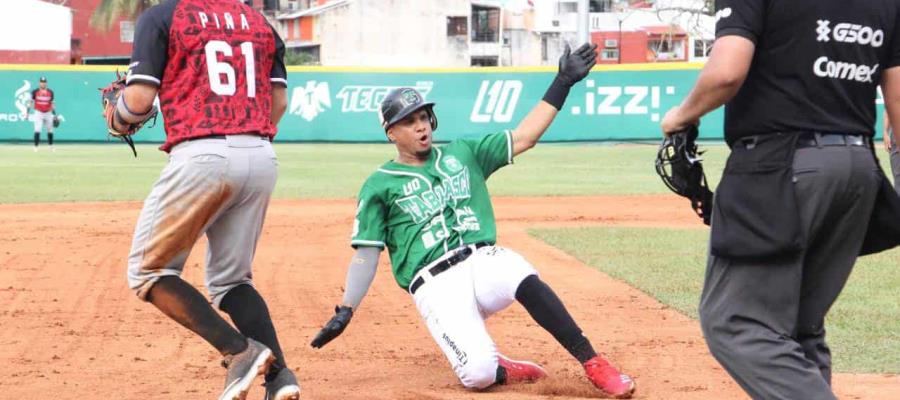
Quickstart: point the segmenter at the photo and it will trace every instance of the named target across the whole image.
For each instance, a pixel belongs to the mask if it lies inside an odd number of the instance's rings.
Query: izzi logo
[[[13,103],[18,112],[19,113],[0,113],[0,122],[23,122],[27,120],[25,116],[28,110],[28,106],[31,99],[31,94],[30,94],[32,86],[29,80],[23,80],[23,85],[13,93]]]

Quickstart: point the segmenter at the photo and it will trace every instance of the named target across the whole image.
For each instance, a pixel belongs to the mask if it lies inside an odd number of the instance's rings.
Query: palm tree
[[[106,31],[110,29],[118,18],[123,17],[135,17],[148,8],[159,3],[162,0],[102,0],[91,16],[90,25],[99,30]]]

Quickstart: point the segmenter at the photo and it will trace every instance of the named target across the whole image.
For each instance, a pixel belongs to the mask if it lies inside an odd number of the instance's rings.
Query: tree
[[[285,65],[314,65],[318,64],[311,54],[303,52],[293,50],[289,50],[285,52],[284,61]]]
[[[678,26],[695,36],[702,36],[707,37],[714,34],[714,28],[710,19],[715,15],[715,0],[658,0],[654,2],[656,12],[660,20],[676,26]]]
[[[91,16],[90,25],[99,30],[106,31],[110,29],[118,18],[123,17],[129,18],[135,17],[148,8],[159,3],[162,0],[102,0]]]

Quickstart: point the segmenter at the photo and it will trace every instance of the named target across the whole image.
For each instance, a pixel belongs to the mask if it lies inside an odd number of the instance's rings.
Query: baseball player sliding
[[[463,385],[468,388],[483,389],[492,385],[538,380],[547,373],[535,363],[512,360],[502,355],[485,328],[484,319],[518,300],[533,318],[582,364],[590,381],[606,395],[628,399],[636,385],[595,351],[558,297],[524,258],[510,249],[496,245],[496,228],[491,201],[485,181],[496,170],[513,162],[513,158],[534,146],[560,110],[572,86],[585,77],[596,62],[596,46],[585,44],[572,53],[568,48],[560,60],[559,72],[543,99],[514,130],[492,134],[476,140],[457,140],[440,147],[432,147],[432,136],[438,122],[431,102],[427,102],[412,88],[395,89],[386,96],[380,107],[380,117],[388,139],[397,146],[398,157],[383,165],[367,179],[360,191],[351,244],[356,250],[349,267],[344,298],[335,315],[313,339],[311,346],[320,348],[343,332],[372,282],[382,249],[388,249],[396,282],[411,295],[432,336],[444,353]]]
[[[123,94],[117,94],[119,82],[102,91],[109,132],[118,137],[128,137],[155,114],[154,99],[158,95],[165,120],[166,140],[161,149],[169,153],[169,161],[144,203],[136,226],[128,264],[128,284],[140,298],[151,303],[166,315],[206,340],[222,354],[228,372],[220,400],[244,399],[252,382],[260,374],[265,374],[266,400],[298,400],[300,389],[293,372],[287,368],[266,303],[253,286],[251,266],[272,191],[277,177],[276,156],[270,143],[286,107],[286,70],[283,62],[284,44],[262,15],[246,5],[232,0],[170,0],[147,10],[138,20],[131,63]],[[229,315],[235,327],[224,320],[197,289],[179,277],[194,243],[204,234],[209,238],[206,259],[206,285],[214,305]]]

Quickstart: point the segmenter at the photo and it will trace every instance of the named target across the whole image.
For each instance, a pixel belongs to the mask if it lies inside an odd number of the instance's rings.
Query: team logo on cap
[[[420,103],[422,100],[419,94],[415,90],[411,89],[407,89],[402,92],[400,97],[400,101],[402,102],[404,107],[408,107],[408,106]]]

